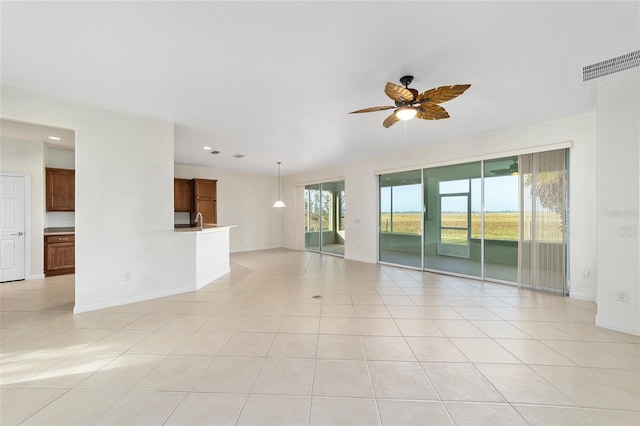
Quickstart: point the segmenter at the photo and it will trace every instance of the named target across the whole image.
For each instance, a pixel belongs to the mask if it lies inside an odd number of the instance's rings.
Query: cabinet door
[[[53,236],[45,238],[45,276],[59,275],[66,274],[70,274],[75,272],[75,245],[73,236],[63,236]]]
[[[194,197],[194,208],[191,212],[195,215],[199,211],[203,216],[203,222],[215,224],[217,223],[217,202],[216,198],[217,194],[217,180],[197,179],[193,179]]]
[[[75,211],[75,170],[60,169],[50,168],[46,168],[46,211]]]
[[[192,201],[193,197],[192,184],[191,180],[187,179],[174,178],[174,211],[179,212],[190,212],[192,208]]]
[[[194,194],[196,199],[203,199],[216,200],[216,187],[217,181],[215,180],[197,179],[193,179],[194,185]]]
[[[195,201],[195,207],[196,213],[199,212],[203,215],[203,223],[212,224],[217,224],[217,217],[216,200],[209,200],[201,199]]]

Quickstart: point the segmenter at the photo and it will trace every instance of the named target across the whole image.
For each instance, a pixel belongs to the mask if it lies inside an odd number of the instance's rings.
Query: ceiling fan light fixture
[[[415,117],[416,116],[418,111],[417,108],[409,106],[403,106],[398,108],[394,111],[394,112],[397,118],[401,120],[409,120]]]
[[[513,176],[517,176],[519,173],[518,163],[517,160],[514,159],[512,164],[511,164],[509,168],[510,170],[510,175]]]

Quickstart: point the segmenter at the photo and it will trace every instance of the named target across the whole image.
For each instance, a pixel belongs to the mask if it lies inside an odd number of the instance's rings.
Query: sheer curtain
[[[520,200],[518,286],[538,290],[565,293],[567,269],[566,254],[566,238],[567,224],[566,220],[567,196],[566,150],[559,150],[523,155],[518,157],[519,169]]]

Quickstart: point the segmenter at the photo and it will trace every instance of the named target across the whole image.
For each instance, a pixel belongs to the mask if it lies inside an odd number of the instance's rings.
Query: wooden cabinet
[[[44,243],[44,269],[45,277],[57,275],[70,274],[75,273],[75,234],[65,234],[63,235],[51,235],[45,236]]]
[[[217,180],[199,179],[193,179],[193,198],[192,221],[195,217],[198,211],[202,214],[204,223],[209,223],[213,224],[217,223]]]
[[[174,212],[191,212],[192,208],[193,200],[193,185],[192,180],[188,179],[174,178]]]
[[[75,170],[51,168],[46,168],[46,211],[75,211]]]

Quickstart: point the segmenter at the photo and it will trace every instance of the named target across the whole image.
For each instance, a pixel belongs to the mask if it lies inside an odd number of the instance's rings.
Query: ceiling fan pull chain
[[[408,121],[404,121],[405,125],[404,126],[404,139],[405,147],[407,144],[407,129]]]

